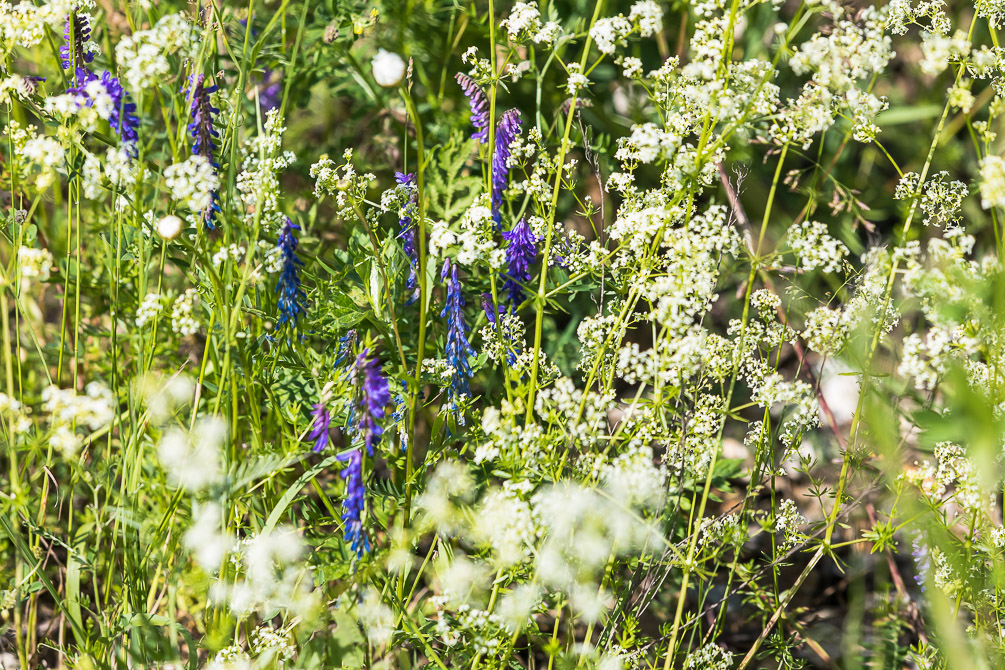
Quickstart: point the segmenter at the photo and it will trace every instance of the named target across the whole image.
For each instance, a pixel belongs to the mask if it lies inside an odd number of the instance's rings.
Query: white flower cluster
[[[217,482],[221,474],[222,456],[220,452],[227,435],[227,428],[223,421],[212,417],[204,417],[197,422],[192,432],[188,433],[176,428],[170,429],[162,438],[158,447],[158,456],[171,482],[175,485],[190,491],[199,491]],[[217,560],[216,567],[220,566]]]
[[[984,209],[989,209],[993,207],[1005,207],[1005,159],[997,155],[988,155],[980,160],[980,172],[981,180],[980,184],[981,204]]]
[[[690,653],[684,663],[684,670],[728,670],[732,665],[732,654],[714,643],[709,643]]]
[[[806,221],[796,227],[791,228],[788,234],[788,244],[799,260],[799,264],[802,269],[809,271],[819,268],[828,273],[840,272],[844,258],[848,255],[848,248],[841,242],[829,236],[826,224],[814,221]]]
[[[267,112],[263,133],[253,137],[241,148],[244,155],[241,172],[237,176],[236,185],[242,201],[249,212],[254,212],[253,216],[259,217],[263,228],[268,231],[276,231],[283,225],[285,218],[280,209],[279,196],[282,192],[279,181],[281,173],[295,162],[295,154],[290,151],[282,151],[282,141],[286,129],[276,108]]]
[[[85,388],[85,395],[79,395],[72,389],[61,389],[55,386],[50,386],[43,390],[41,397],[44,411],[49,415],[49,420],[52,431],[49,438],[49,444],[56,451],[68,459],[76,455],[83,443],[82,437],[75,432],[78,427],[84,427],[93,432],[109,424],[115,417],[115,398],[107,387],[97,382],[89,382]]]
[[[79,3],[66,0],[57,0],[38,4],[23,1],[16,5],[0,1],[0,37],[6,45],[15,45],[28,49],[40,44],[45,37],[47,28],[54,33],[62,35],[65,19]],[[87,9],[94,6],[93,0],[80,3],[81,9]]]
[[[34,137],[34,129],[30,129],[28,137],[20,148],[19,157],[28,163],[38,167],[39,171],[35,179],[35,186],[42,191],[53,183],[57,173],[65,170],[66,154],[64,147],[57,139],[46,136]],[[8,127],[13,128],[14,122]]]
[[[172,306],[172,330],[179,335],[184,336],[195,334],[199,328],[199,323],[194,314],[194,304],[199,292],[193,288],[188,289],[175,300]]]
[[[281,526],[267,532],[263,532],[240,541],[230,553],[230,564],[239,575],[231,582],[218,581],[213,584],[210,595],[216,600],[228,603],[232,612],[238,616],[247,616],[256,612],[263,615],[278,610],[292,617],[310,616],[317,611],[319,597],[313,590],[313,577],[309,568],[301,561],[305,548],[299,536],[293,528]]]
[[[236,244],[231,244],[222,247],[215,252],[212,257],[212,263],[214,268],[218,269],[229,261],[235,263],[240,261],[245,257],[246,251],[242,245]]]
[[[798,527],[806,521],[798,509],[794,500],[784,499],[775,513],[775,520],[774,531],[782,534],[782,540],[780,544],[781,551],[786,552],[795,547],[801,540]]]
[[[734,227],[727,224],[725,206],[712,204],[705,213],[693,216],[687,228],[675,228],[666,232],[662,238],[662,245],[666,250],[660,259],[659,274],[644,287],[644,294],[653,306],[649,318],[667,327],[672,335],[684,334],[711,306],[718,296],[715,291],[718,280],[722,255],[735,254],[739,246],[739,238]],[[613,227],[610,236],[615,239]]]
[[[206,157],[201,155],[192,155],[183,162],[170,165],[164,171],[165,183],[175,200],[182,202],[193,212],[203,212],[212,205],[212,194],[220,188],[220,181],[215,169]]]
[[[326,155],[310,167],[310,176],[316,180],[314,193],[319,199],[325,195],[334,195],[338,209],[339,216],[346,218],[355,217],[352,206],[361,202],[365,197],[368,184],[374,180],[375,176],[371,173],[358,174],[352,164],[353,151],[350,147],[344,151],[343,157],[345,162],[341,166],[337,166]]]
[[[619,138],[618,142],[619,148],[614,157],[623,163],[633,166],[637,164],[647,164],[665,160],[678,148],[682,138],[671,130],[664,129],[651,122],[634,125],[630,136]]]
[[[33,280],[44,282],[49,279],[53,260],[51,253],[46,249],[38,249],[22,246],[17,250],[18,274],[23,288],[27,289]]]
[[[966,57],[970,53],[971,44],[966,35],[963,31],[958,31],[951,36],[939,33],[933,33],[923,32],[921,45],[923,57],[920,63],[920,67],[923,73],[934,76],[939,74],[954,62],[958,62]]]
[[[163,309],[163,303],[161,295],[155,292],[151,292],[146,295],[137,310],[135,320],[136,326],[142,328],[148,323],[154,321],[159,315]]]
[[[983,491],[976,464],[966,454],[960,445],[950,442],[939,442],[934,449],[935,464],[926,460],[905,472],[903,476],[905,480],[919,488],[924,495],[939,502],[953,486],[956,490],[953,498],[960,508],[960,513],[968,517],[973,512],[986,513],[994,503],[994,491]]]
[[[27,414],[26,410],[16,398],[12,398],[4,393],[0,392],[0,415],[12,429],[15,436],[26,434],[31,427],[32,423]]]
[[[551,21],[542,24],[540,12],[536,2],[518,2],[514,5],[509,16],[500,23],[500,28],[506,29],[509,40],[515,43],[523,43],[528,41],[547,46],[552,45],[562,34],[561,26],[557,22]]]
[[[86,154],[82,171],[84,196],[91,199],[99,199],[103,194],[103,188],[107,183],[114,192],[125,192],[132,188],[137,182],[144,180],[147,170],[137,161],[133,161],[125,148],[119,147],[107,148],[103,158],[93,153]]]
[[[116,46],[116,60],[120,65],[122,78],[129,89],[135,93],[147,88],[160,85],[177,70],[169,59],[173,56],[181,61],[194,57],[198,44],[198,34],[195,27],[180,14],[170,14],[163,17],[151,28],[123,36]]]

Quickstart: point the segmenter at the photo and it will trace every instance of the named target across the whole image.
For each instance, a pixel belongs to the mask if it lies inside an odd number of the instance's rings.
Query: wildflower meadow
[[[4,670],[441,668],[556,670],[992,669],[1005,667],[1005,219],[1005,35],[1005,0],[248,0],[0,0],[0,665]]]

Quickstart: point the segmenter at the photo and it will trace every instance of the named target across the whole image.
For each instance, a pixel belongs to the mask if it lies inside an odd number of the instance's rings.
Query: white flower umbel
[[[980,185],[981,203],[984,210],[993,207],[1005,207],[1005,159],[997,155],[989,155],[980,160],[980,172],[981,180]]]
[[[120,65],[120,72],[127,89],[136,94],[142,89],[160,85],[173,74],[170,56],[176,56],[182,61],[194,57],[199,44],[199,34],[195,26],[179,14],[170,14],[163,17],[151,28],[135,32],[122,38],[116,47],[116,60]]]
[[[197,332],[199,328],[199,323],[194,314],[194,303],[198,295],[197,290],[189,288],[177,298],[172,306],[172,330],[182,336],[191,335]]]
[[[193,155],[181,163],[176,163],[169,166],[164,170],[165,183],[175,200],[184,203],[192,212],[201,212],[209,208],[212,203],[212,194],[219,189],[220,183],[219,178],[214,168],[206,157],[201,155]]]

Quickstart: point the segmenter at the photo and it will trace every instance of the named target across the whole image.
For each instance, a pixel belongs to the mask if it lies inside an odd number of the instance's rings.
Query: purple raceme
[[[920,541],[915,537],[912,541],[912,556],[914,559],[917,573],[914,577],[915,581],[922,591],[925,592],[925,581],[931,571],[931,560],[928,546]]]
[[[492,325],[496,325],[498,317],[505,313],[505,308],[501,305],[495,310],[492,294],[485,292],[487,293],[482,293],[482,306],[488,321]]]
[[[274,109],[278,109],[281,103],[283,91],[282,80],[282,73],[266,68],[263,73],[262,81],[258,88],[259,106],[263,117],[270,111]]]
[[[313,418],[312,428],[306,439],[314,442],[313,452],[319,453],[325,449],[330,443],[329,430],[330,432],[331,417],[330,413],[322,397],[322,402],[314,404],[311,414]]]
[[[360,448],[356,448],[336,458],[347,463],[340,475],[346,482],[346,494],[343,504],[343,513],[341,518],[345,525],[344,538],[358,558],[371,549],[363,524],[363,515],[365,508],[365,488],[362,469],[362,454]]]
[[[518,110],[513,109],[506,112],[501,116],[496,127],[495,140],[495,146],[492,159],[492,209],[493,219],[498,229],[501,219],[500,209],[502,204],[502,197],[508,183],[509,167],[508,162],[511,155],[509,146],[521,132],[522,124],[521,116]]]
[[[515,310],[524,300],[524,292],[521,284],[530,281],[531,277],[529,269],[538,253],[537,244],[540,240],[531,230],[525,219],[523,217],[510,232],[504,232],[503,237],[507,241],[506,254],[508,269],[502,289],[508,293],[511,309]]]
[[[334,363],[334,367],[339,367],[346,359],[351,352],[356,340],[356,333],[355,329],[350,329],[346,334],[339,338],[336,350],[336,359]]]
[[[380,362],[377,357],[371,357],[369,348],[364,348],[356,358],[351,375],[357,390],[357,399],[354,409],[354,415],[351,420],[358,431],[362,433],[369,454],[373,455],[373,448],[380,440],[384,430],[377,421],[384,418],[386,406],[391,402],[388,379],[383,375]]]
[[[276,291],[279,295],[279,310],[280,314],[278,322],[279,327],[289,324],[293,327],[297,327],[299,317],[305,310],[302,303],[305,295],[301,287],[301,281],[300,274],[303,263],[296,253],[298,241],[293,232],[301,228],[288,218],[277,240],[277,248],[280,252],[282,257],[282,265],[276,287]]]
[[[219,109],[213,106],[210,99],[211,94],[219,90],[217,85],[206,86],[204,74],[189,76],[187,86],[181,91],[186,94],[189,103],[191,120],[187,127],[193,140],[192,154],[204,156],[214,169],[220,169],[214,157],[216,148],[215,141],[219,134],[214,127],[215,116],[219,113]],[[202,214],[204,223],[211,229],[215,229],[215,216],[220,210],[218,193],[214,191],[211,198],[211,203]]]
[[[447,284],[447,296],[446,303],[441,313],[441,317],[446,317],[448,322],[447,341],[445,353],[448,364],[454,369],[447,392],[448,399],[455,409],[461,397],[470,393],[470,380],[473,374],[469,360],[475,353],[468,341],[468,330],[462,309],[465,304],[457,274],[457,267],[448,260],[444,262],[440,276]]]
[[[64,34],[65,43],[60,46],[60,55],[61,67],[65,70],[74,70],[74,85],[81,85],[80,70],[88,72],[87,65],[93,61],[93,54],[88,47],[88,43],[91,33],[90,16],[86,14],[78,14],[75,8],[66,18]]]
[[[93,90],[98,86],[111,100],[107,119],[111,127],[118,135],[123,145],[130,155],[135,155],[138,136],[139,120],[135,114],[136,104],[129,101],[129,95],[123,88],[119,80],[108,71],[104,71],[100,77],[80,66],[75,73],[76,86],[69,88],[67,92],[75,95],[88,107],[93,106],[96,94],[101,92]]]
[[[407,451],[408,444],[407,421],[408,404],[405,395],[398,393],[395,398],[395,406],[392,412],[392,420],[397,431],[401,451]]]
[[[414,223],[412,217],[417,200],[417,190],[415,186],[415,173],[407,173],[395,172],[395,178],[400,187],[406,189],[408,196],[408,202],[400,209],[399,220],[400,232],[398,236],[402,241],[402,247],[409,259],[410,271],[406,286],[412,293],[406,302],[406,306],[411,305],[419,297],[419,291],[417,278],[418,274],[418,255],[415,243]]]
[[[488,99],[483,91],[471,77],[462,73],[458,73],[454,77],[460,85],[469,102],[471,110],[471,121],[477,130],[470,139],[477,139],[483,144],[488,142],[488,132],[490,120],[490,105]]]

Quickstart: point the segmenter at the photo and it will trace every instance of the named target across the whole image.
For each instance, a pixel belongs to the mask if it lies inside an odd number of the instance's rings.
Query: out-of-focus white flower
[[[194,523],[186,533],[184,537],[185,546],[191,550],[197,563],[206,571],[214,573],[220,569],[224,559],[234,544],[233,538],[222,530],[225,522],[223,509],[214,502],[200,507],[194,515]]]
[[[200,420],[190,435],[178,429],[172,429],[165,434],[158,448],[158,456],[170,479],[174,484],[193,491],[202,489],[216,481],[220,475],[220,450],[226,435],[225,423],[216,418],[208,417]]]
[[[178,216],[172,215],[166,215],[159,220],[156,225],[156,231],[159,236],[166,240],[172,240],[178,237],[183,227],[183,222]]]
[[[405,74],[406,65],[403,59],[396,53],[387,51],[383,49],[379,49],[377,53],[373,58],[371,63],[375,80],[380,86],[387,87],[392,87],[400,83]]]
[[[36,279],[44,282],[49,279],[53,258],[50,252],[45,249],[35,249],[28,247],[20,247],[18,251],[18,260],[20,277],[23,286],[29,285],[32,280]]]

